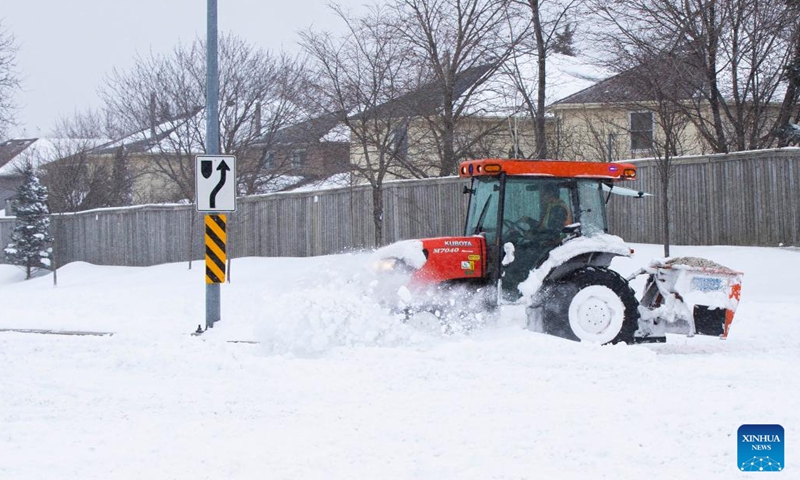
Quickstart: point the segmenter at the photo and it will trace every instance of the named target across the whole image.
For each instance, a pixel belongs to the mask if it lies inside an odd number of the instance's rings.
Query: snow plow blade
[[[641,344],[648,343],[646,344],[659,343],[666,343],[666,336],[656,336],[640,337],[634,336],[634,344]]]

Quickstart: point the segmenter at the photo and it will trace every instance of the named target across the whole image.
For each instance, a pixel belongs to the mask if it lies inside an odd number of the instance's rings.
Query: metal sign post
[[[218,109],[219,89],[217,18],[217,0],[207,0],[207,61],[206,84],[206,157],[197,157],[196,172],[197,183],[196,194],[197,211],[216,212],[234,210],[236,185],[235,174],[235,159],[228,163],[230,157],[220,158]],[[206,329],[211,327],[221,318],[220,309],[220,282],[224,281],[225,249],[225,215],[206,215],[205,223],[206,267]],[[220,272],[214,268],[222,255],[221,280],[219,276]]]
[[[208,213],[205,217],[204,226],[206,301],[206,328],[213,328],[215,322],[221,319],[220,284],[225,282],[227,253],[227,216],[218,212],[235,212],[236,184],[236,157],[228,155],[198,155],[195,160],[196,184],[196,205],[198,211]]]

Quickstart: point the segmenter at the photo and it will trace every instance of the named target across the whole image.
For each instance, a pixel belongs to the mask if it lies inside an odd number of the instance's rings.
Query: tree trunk
[[[529,3],[532,10],[532,18],[537,49],[538,61],[537,108],[535,114],[535,123],[536,159],[544,159],[548,157],[545,124],[546,68],[546,57],[545,44],[540,17],[539,4],[539,0],[531,0]]]
[[[789,136],[782,133],[787,127],[791,118],[792,110],[796,106],[798,99],[798,84],[800,81],[795,75],[800,75],[800,71],[792,72],[790,69],[787,89],[784,98],[774,129],[779,136],[778,147],[785,147],[789,145]],[[800,24],[795,29],[793,37],[793,53],[789,62],[788,66],[800,70]]]
[[[704,22],[708,37],[708,47],[705,63],[706,76],[710,89],[710,96],[709,100],[714,124],[715,136],[715,141],[713,147],[716,153],[728,153],[726,136],[724,130],[720,108],[720,103],[722,96],[719,90],[716,66],[719,44],[719,38],[716,30],[716,11],[714,2],[712,0],[709,4],[706,12],[708,16],[704,16]]]
[[[669,165],[670,159],[667,155],[666,158],[662,160],[664,163],[661,170],[661,194],[662,220],[664,228],[663,244],[664,248],[664,257],[670,257],[670,235],[671,231],[670,224],[670,208],[669,199],[670,167]]]
[[[382,186],[373,186],[372,191],[373,213],[373,221],[375,229],[375,235],[374,237],[375,247],[383,246],[383,211]]]
[[[446,120],[442,137],[442,156],[439,175],[442,176],[448,176],[453,174],[456,170],[456,164],[454,138],[453,123]]]

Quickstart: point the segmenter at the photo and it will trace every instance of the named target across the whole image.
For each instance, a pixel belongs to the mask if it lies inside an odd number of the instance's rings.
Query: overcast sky
[[[126,1],[102,0],[4,0],[0,16],[5,30],[14,35],[18,43],[17,68],[23,79],[23,91],[16,96],[20,126],[11,131],[11,137],[34,137],[47,135],[58,118],[99,106],[96,92],[104,77],[113,67],[128,68],[136,55],[146,56],[151,51],[158,53],[166,52],[179,42],[188,43],[199,37],[205,37],[207,0],[148,0]],[[317,29],[341,30],[341,24],[328,7],[328,0],[218,0],[219,32],[230,32],[266,49],[297,51],[297,32],[313,24]],[[336,0],[338,4],[358,9],[374,0]]]

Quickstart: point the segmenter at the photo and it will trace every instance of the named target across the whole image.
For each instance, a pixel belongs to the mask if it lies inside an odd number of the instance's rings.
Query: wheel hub
[[[570,304],[568,313],[570,326],[573,332],[580,340],[595,343],[606,343],[612,341],[620,332],[624,321],[625,307],[619,296],[611,289],[602,285],[591,285],[581,289],[573,298]]]
[[[579,305],[577,315],[578,322],[584,331],[596,334],[602,332],[610,324],[612,317],[612,313],[608,305],[603,301],[596,297],[592,297]]]

